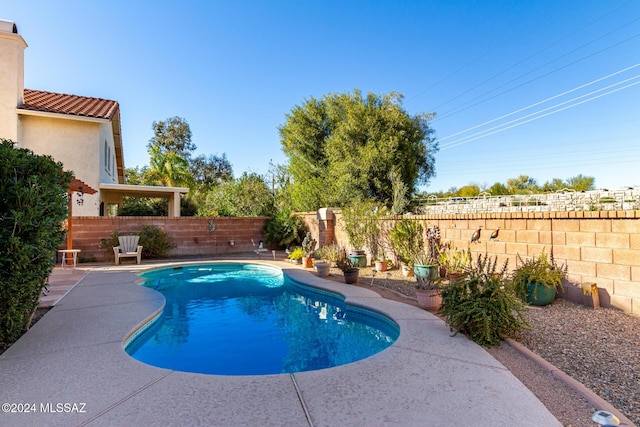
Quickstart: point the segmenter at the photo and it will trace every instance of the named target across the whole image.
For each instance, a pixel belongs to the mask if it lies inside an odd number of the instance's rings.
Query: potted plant
[[[423,228],[420,222],[411,220],[401,219],[395,225],[389,234],[389,240],[398,260],[402,263],[402,273],[406,276],[413,276],[413,267],[412,260],[423,251]]]
[[[449,242],[440,247],[437,255],[438,263],[444,271],[444,276],[448,278],[451,281],[459,280],[465,273],[465,269],[471,262],[471,255],[470,250],[459,249],[453,246],[452,242]]]
[[[330,251],[328,246],[325,246],[315,251],[315,255],[320,259],[314,263],[314,267],[315,267],[319,277],[328,277],[329,275],[331,264],[330,262],[327,262],[327,255],[330,255]]]
[[[300,264],[302,258],[304,254],[304,250],[300,247],[296,247],[293,251],[291,251],[289,255],[289,259],[296,264]]]
[[[302,261],[304,268],[311,268],[313,265],[312,258],[314,254],[316,244],[316,240],[312,238],[311,233],[307,232],[305,237],[302,242],[302,248],[303,252]]]
[[[427,229],[427,243],[423,251],[421,251],[414,256],[412,260],[416,277],[428,277],[432,280],[434,280],[438,274],[438,254],[441,249],[440,234],[439,226],[435,225]]]
[[[566,265],[561,266],[557,265],[552,255],[548,257],[544,250],[538,256],[525,260],[518,254],[517,257],[517,266],[512,275],[511,282],[517,294],[524,301],[533,305],[540,306],[548,305],[555,299],[558,289],[563,289],[563,281],[566,277],[567,271]]]
[[[413,271],[417,279],[418,278],[427,278],[433,281],[438,275],[438,265],[436,259],[431,255],[427,253],[422,253],[413,258],[412,263],[413,267]]]
[[[346,253],[346,250],[342,249],[339,257],[336,263],[337,267],[343,272],[345,283],[350,284],[357,283],[359,276],[359,269],[357,265],[353,263]]]
[[[437,274],[434,273],[421,276],[416,275],[416,283],[415,287],[418,304],[425,309],[436,311],[440,309],[442,302],[441,290],[442,288],[442,279]]]
[[[365,249],[369,249],[372,259],[377,258],[378,242],[378,237],[380,232],[379,219],[382,214],[383,209],[373,201],[369,200],[357,202],[348,207],[342,208],[342,225],[349,238],[350,245],[353,247],[349,257],[352,263],[356,264],[360,267],[365,267],[367,264],[367,258]]]
[[[390,261],[382,259],[378,259],[376,260],[375,261],[375,267],[376,271],[380,272],[384,272],[388,270],[388,266],[389,262]]]
[[[404,277],[412,277],[414,276],[414,272],[412,266],[407,264],[402,264],[401,269],[401,271]]]

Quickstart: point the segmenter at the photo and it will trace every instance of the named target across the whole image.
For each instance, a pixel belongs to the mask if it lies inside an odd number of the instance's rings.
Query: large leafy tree
[[[202,216],[236,216],[240,217],[253,216],[270,216],[274,213],[272,192],[262,177],[254,173],[249,174],[245,172],[241,177],[224,183],[221,185],[212,189],[207,195],[204,203],[198,207],[198,214]]]
[[[554,178],[550,181],[545,182],[541,189],[542,192],[555,192],[567,188],[567,184],[561,179],[557,178]]]
[[[538,192],[537,181],[533,178],[526,175],[521,175],[516,178],[508,179],[506,186],[510,193],[511,194],[530,194]]]
[[[161,121],[157,121],[152,122],[152,129],[155,135],[149,140],[148,150],[151,152],[152,147],[158,147],[161,152],[168,152],[173,153],[183,158],[188,160],[197,147],[192,141],[192,136],[189,124],[184,118],[176,116]]]
[[[150,140],[147,148],[150,155],[150,167],[145,173],[144,179],[160,185],[173,186],[186,185],[190,187],[194,187],[194,180],[190,170],[189,160],[192,152],[197,148],[191,140],[191,131],[189,125],[185,119],[175,116],[162,121],[151,123],[155,135]]]
[[[207,156],[201,155],[194,158],[190,161],[190,171],[196,184],[209,186],[222,184],[222,183],[233,179],[233,172],[231,164],[223,152],[222,156],[212,155]]]
[[[580,174],[573,177],[568,178],[566,182],[568,188],[571,188],[577,191],[589,191],[595,189],[595,178],[587,176]]]
[[[365,98],[357,89],[352,93],[326,95],[320,99],[311,98],[299,106],[295,106],[287,116],[286,123],[279,128],[283,150],[289,159],[289,170],[293,179],[291,186],[291,198],[294,208],[300,210],[314,210],[323,206],[344,206],[353,198],[371,199],[392,206],[394,186],[390,172],[396,169],[401,181],[406,185],[408,194],[412,196],[418,183],[426,183],[434,174],[435,154],[437,145],[429,125],[430,115],[423,114],[411,116],[402,108],[402,96],[394,92],[384,95],[368,94]]]

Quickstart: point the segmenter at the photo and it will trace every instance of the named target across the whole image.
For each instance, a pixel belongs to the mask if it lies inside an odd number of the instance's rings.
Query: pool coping
[[[382,298],[373,291],[320,278],[309,271],[282,261],[252,260],[226,260],[222,262],[247,262],[277,267],[293,280],[341,295],[346,303],[375,311],[392,319],[401,328],[398,340],[389,348],[368,358],[349,364],[321,370],[262,376],[227,376],[192,374],[148,366],[126,355],[123,348],[126,338],[151,319],[165,304],[163,297],[156,291],[137,285],[139,272],[164,266],[208,263],[213,261],[199,260],[93,267],[48,314],[0,357],[0,402],[35,404],[36,412],[0,414],[1,419],[13,424],[80,425],[136,425],[140,424],[239,425],[415,425],[444,424],[467,425],[561,425],[538,399],[503,366],[482,348],[461,335],[453,336],[442,320],[419,308]],[[83,411],[74,410],[73,403],[84,404]]]

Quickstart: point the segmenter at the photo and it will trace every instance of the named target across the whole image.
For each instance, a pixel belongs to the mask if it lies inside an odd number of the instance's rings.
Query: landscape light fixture
[[[600,410],[593,413],[592,420],[596,423],[602,426],[617,426],[620,424],[620,420],[614,415],[610,412],[602,410]]]

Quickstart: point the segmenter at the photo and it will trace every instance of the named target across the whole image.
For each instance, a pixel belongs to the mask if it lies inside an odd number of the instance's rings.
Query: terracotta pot
[[[375,264],[375,268],[378,272],[382,272],[387,271],[388,267],[388,265],[387,261],[376,261]]]
[[[442,303],[442,297],[439,290],[420,290],[416,289],[416,295],[417,299],[420,306],[428,310],[439,310]]]
[[[313,264],[313,259],[310,257],[303,257],[302,259],[302,263],[304,268],[312,268]]]
[[[448,278],[451,283],[455,283],[459,281],[462,277],[463,278],[465,273],[463,272],[454,272],[456,273],[449,272],[448,274]]]
[[[413,268],[407,265],[403,265],[402,268],[402,273],[404,277],[413,277],[414,275]]]

